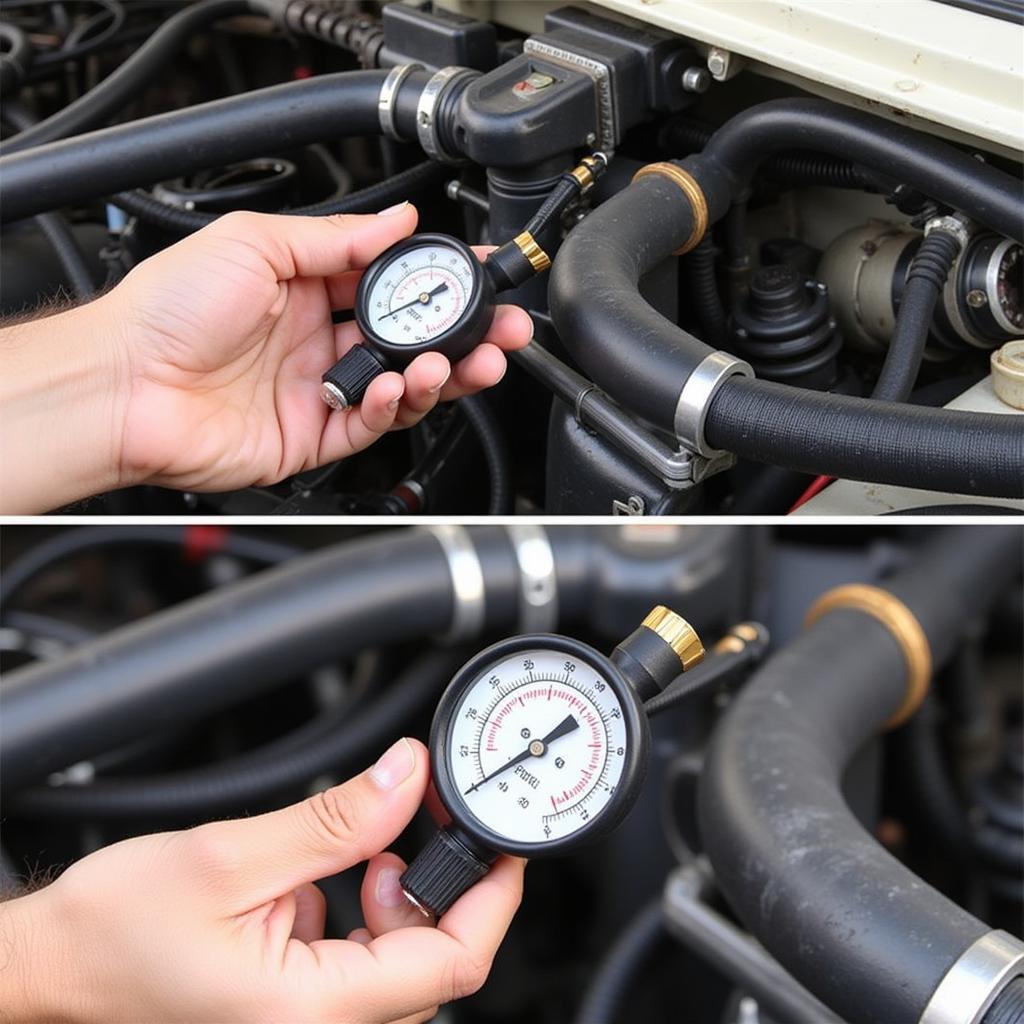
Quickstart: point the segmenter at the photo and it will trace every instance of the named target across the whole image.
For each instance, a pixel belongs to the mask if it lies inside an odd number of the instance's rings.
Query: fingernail
[[[394,205],[378,212],[377,216],[391,216],[403,212],[409,205],[409,201],[404,201]]]
[[[415,766],[416,757],[413,749],[407,740],[403,738],[391,746],[372,767],[369,771],[371,777],[382,790],[389,790],[396,788],[410,776]]]
[[[450,367],[444,378],[437,384],[429,389],[429,393],[434,394],[439,393],[451,377],[451,370]]]
[[[386,908],[394,908],[405,904],[405,895],[399,882],[400,874],[397,869],[383,869],[378,874],[375,889],[375,898],[379,905]]]
[[[401,396],[397,396],[389,402],[387,408],[392,411],[396,410],[399,405],[401,400]]]

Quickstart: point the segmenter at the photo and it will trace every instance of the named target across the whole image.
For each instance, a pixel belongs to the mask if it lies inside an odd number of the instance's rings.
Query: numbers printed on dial
[[[448,737],[448,762],[454,786],[470,813],[488,829],[508,840],[529,843],[555,842],[592,823],[611,799],[624,770],[627,738],[625,719],[615,689],[585,661],[569,658],[561,651],[530,650],[505,657],[467,687],[454,715]]]
[[[462,253],[432,243],[404,251],[396,260],[377,276],[366,299],[368,319],[379,336],[392,343],[408,345],[433,340],[457,324],[465,311],[472,293],[474,269]]]

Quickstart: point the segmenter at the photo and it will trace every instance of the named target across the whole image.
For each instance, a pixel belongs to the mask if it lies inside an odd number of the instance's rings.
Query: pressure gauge
[[[957,276],[957,291],[962,317],[972,333],[992,347],[1024,334],[1024,248],[1017,242],[986,232],[975,236],[961,258]]]
[[[386,370],[403,370],[417,355],[436,350],[454,362],[464,357],[482,341],[494,318],[495,286],[489,273],[467,244],[444,234],[418,233],[391,246],[370,265],[360,282],[355,303],[355,320],[364,339],[322,376],[321,397],[333,408],[345,409],[360,402],[371,380]]]
[[[530,857],[561,855],[609,833],[630,809],[639,794],[648,761],[649,727],[642,703],[704,655],[699,639],[686,622],[666,608],[658,608],[609,657],[570,637],[542,634],[521,636],[498,643],[477,655],[457,673],[439,703],[430,735],[432,773],[438,796],[451,818],[402,875],[402,886],[411,900],[427,912],[440,914],[486,871],[500,852]]]

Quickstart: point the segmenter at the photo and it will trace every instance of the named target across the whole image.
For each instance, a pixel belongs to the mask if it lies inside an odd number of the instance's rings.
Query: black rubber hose
[[[451,627],[454,602],[449,562],[437,538],[425,532],[386,530],[367,538],[316,551],[117,629],[55,661],[8,671],[3,680],[2,743],[0,747],[0,786],[10,793],[44,779],[48,774],[157,730],[187,724],[356,651],[440,633]],[[468,530],[487,580],[479,635],[518,622],[521,582],[515,550],[504,528],[484,525]],[[570,621],[593,598],[597,538],[574,528],[547,531],[555,554],[560,614]]]
[[[710,444],[743,457],[807,473],[946,491],[1005,497],[1024,497],[1024,428],[1016,417],[905,406],[795,388],[771,382],[732,377],[723,383],[708,406],[705,433]],[[680,187],[661,175],[647,175],[607,200],[570,232],[553,264],[549,284],[550,311],[561,341],[588,377],[616,400],[654,425],[673,432],[676,406],[683,381],[714,350],[655,311],[638,293],[638,280],[688,239],[693,211]],[[728,208],[728,196],[722,194],[723,175],[700,181],[713,207]],[[984,172],[995,173],[972,160],[967,162]]]
[[[450,169],[439,163],[427,161],[400,172],[388,179],[344,196],[309,205],[280,211],[288,215],[321,216],[344,213],[367,213],[386,208],[433,186],[442,184],[450,175]],[[189,210],[165,203],[144,191],[119,192],[110,201],[141,221],[177,234],[188,234],[198,230],[219,218],[223,214]]]
[[[39,54],[34,61],[34,67],[41,68],[76,61],[111,45],[125,23],[127,16],[124,5],[116,0],[90,0],[101,9],[98,13],[87,19],[79,22],[66,38],[60,48]],[[93,29],[105,21],[107,22],[102,32],[90,38],[86,38]]]
[[[6,155],[85,132],[102,124],[118,111],[136,99],[144,88],[158,78],[191,36],[224,18],[260,10],[248,0],[202,0],[171,17],[115,71],[92,90],[15,139],[4,144],[2,152]]]
[[[876,401],[905,402],[910,397],[920,369],[935,310],[952,267],[960,251],[960,244],[955,235],[939,228],[926,236],[914,256],[906,275],[906,284],[900,300],[894,328],[882,369],[871,395]]]
[[[502,428],[483,395],[472,395],[458,400],[459,407],[474,431],[483,452],[488,471],[490,488],[488,510],[488,515],[507,515],[513,511],[514,503],[511,462]]]
[[[881,403],[869,399],[796,389],[768,381],[734,378],[727,380],[711,400],[706,421],[706,434],[710,444],[750,459],[806,473],[948,492],[1012,498],[1024,497],[1024,426],[1018,417]]]
[[[34,54],[32,46],[27,34],[19,27],[9,22],[0,21],[0,42],[6,43],[6,48],[0,55],[0,91],[8,96],[19,88],[25,78],[33,59]]]
[[[694,312],[705,342],[716,347],[723,345],[726,339],[726,313],[717,287],[715,265],[715,249],[710,236],[706,236],[686,257],[686,263]]]
[[[0,575],[0,613],[5,619],[13,603],[27,584],[55,565],[79,554],[126,546],[151,547],[156,546],[185,548],[190,532],[203,528],[189,525],[128,525],[79,527],[54,534],[35,544],[5,567]],[[217,533],[215,543],[210,549],[262,565],[276,564],[298,555],[300,548],[225,528]]]
[[[773,100],[751,107],[730,119],[716,131],[699,156],[692,158],[699,182],[724,174],[733,197],[739,194],[765,159],[787,149],[811,150],[864,165],[895,180],[908,183],[938,201],[964,213],[1002,235],[1024,242],[1024,207],[1020,180],[928,135],[884,119],[816,97]],[[725,213],[724,206],[713,213],[712,220]]]
[[[577,1024],[614,1024],[617,1019],[626,1019],[625,1009],[627,998],[641,970],[661,945],[669,942],[665,929],[660,897],[640,911],[619,935],[614,944],[594,969],[593,978],[575,1018]]]
[[[258,808],[280,794],[302,787],[326,772],[342,777],[357,771],[396,736],[412,717],[430,707],[467,656],[463,650],[428,651],[408,668],[382,693],[370,695],[370,703],[360,710],[347,707],[336,713],[319,716],[285,736],[231,759],[176,773],[118,778],[100,778],[88,785],[38,786],[21,792],[9,802],[11,816],[65,820],[199,819],[226,813],[238,814]]]
[[[922,881],[885,851],[852,815],[841,794],[841,776],[848,762],[897,710],[906,695],[906,663],[900,647],[886,627],[866,613],[843,608],[827,613],[757,672],[734,701],[714,731],[699,788],[699,824],[704,847],[723,893],[754,936],[803,984],[851,1024],[909,1024],[917,1021],[947,969],[989,928]],[[932,537],[908,567],[883,585],[912,611],[927,636],[936,667],[950,658],[966,624],[985,614],[1020,572],[1021,530],[988,526],[945,530]]]
[[[359,135],[375,135],[381,132],[376,102],[387,71],[352,71],[313,77],[138,120],[0,158],[4,192],[0,215],[6,223],[61,206],[105,196],[221,164],[240,161],[283,149],[293,149],[319,141]],[[399,89],[395,110],[400,131],[415,132],[416,101],[428,74],[424,70],[407,75]]]

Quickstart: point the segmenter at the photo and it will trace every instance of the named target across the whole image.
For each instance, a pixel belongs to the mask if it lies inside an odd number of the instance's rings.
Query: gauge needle
[[[574,716],[570,714],[544,737],[539,740],[532,740],[524,751],[467,789],[463,795],[467,795],[476,790],[485,783],[532,756],[538,757],[543,756],[550,744],[555,740],[560,738],[577,729],[580,725]]]
[[[430,291],[421,293],[412,301],[396,309],[389,311],[377,319],[382,320],[417,304],[426,305],[435,296],[447,290],[448,286],[447,283],[443,283]]]

